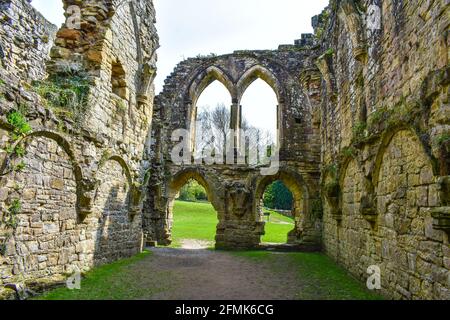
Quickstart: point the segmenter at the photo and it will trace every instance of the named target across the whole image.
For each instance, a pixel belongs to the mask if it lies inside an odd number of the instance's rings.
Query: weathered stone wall
[[[12,174],[6,179],[2,179],[5,184],[1,187],[11,189],[10,193],[3,195],[22,199],[22,209],[17,218],[20,224],[16,230],[16,236],[7,242],[6,254],[1,257],[1,277],[4,281],[9,282],[9,278],[22,276],[26,278],[42,278],[49,274],[62,274],[71,272],[70,267],[78,264],[79,258],[75,248],[80,242],[80,230],[85,228],[77,223],[76,200],[76,183],[69,158],[56,142],[45,138],[35,138],[30,141],[28,147],[28,154],[22,159],[28,163],[27,168],[21,172]],[[6,196],[2,199],[2,214],[6,211]]]
[[[99,263],[104,263],[112,261],[138,253],[142,245],[142,221],[140,215],[131,218],[128,213],[130,203],[130,199],[129,195],[132,181],[127,175],[120,163],[114,160],[108,160],[99,171],[98,175],[101,179],[95,199],[95,215],[98,219],[99,226],[96,228],[97,232],[96,238],[97,240],[95,251],[95,261]]]
[[[0,19],[2,23],[0,30],[0,52],[1,66],[8,71],[10,75],[13,75],[23,79],[32,80],[43,79],[46,75],[45,63],[49,60],[49,52],[52,46],[58,28],[49,22],[25,0],[5,0],[0,3]]]
[[[380,266],[383,294],[398,299],[450,299],[449,271],[450,193],[450,116],[448,98],[449,70],[448,1],[354,0],[331,0],[328,8],[313,20],[316,36],[305,35],[293,45],[282,46],[272,51],[240,51],[224,56],[199,57],[181,62],[166,81],[164,89],[153,105],[156,52],[158,39],[154,25],[155,12],[151,0],[117,1],[102,0],[92,1],[64,0],[64,9],[78,5],[81,13],[80,29],[63,26],[54,36],[55,29],[24,0],[1,2],[0,135],[0,297],[11,294],[2,286],[22,282],[37,287],[59,281],[76,269],[84,270],[138,252],[144,241],[156,240],[163,244],[171,242],[172,206],[176,193],[191,177],[203,185],[218,214],[216,245],[220,248],[256,248],[265,229],[259,213],[260,199],[266,186],[275,180],[282,180],[293,194],[296,225],[288,237],[289,242],[316,248],[322,244],[326,253],[364,282],[367,278],[367,267],[374,265]],[[278,100],[278,126],[280,130],[280,170],[274,175],[261,175],[260,167],[244,165],[175,165],[171,159],[171,151],[177,142],[171,139],[172,132],[179,128],[192,129],[198,96],[214,80],[221,81],[230,92],[233,130],[240,128],[240,100],[248,86],[259,77],[274,89]],[[87,86],[85,101],[76,95],[55,105],[61,94],[50,89],[62,83],[83,92]],[[31,86],[30,80],[43,80],[40,87]]]
[[[362,280],[368,279],[367,268],[377,264],[381,269],[382,288],[385,295],[398,299],[450,299],[448,222],[450,217],[448,202],[449,146],[448,67],[448,6],[442,1],[331,1],[327,10],[313,20],[323,53],[317,63],[322,75],[321,137],[322,141],[322,187],[324,202],[323,243],[326,252]]]
[[[294,195],[294,208],[295,226],[286,237],[287,242],[309,250],[317,250],[320,246],[320,237],[321,223],[311,205],[316,200],[314,187],[317,180],[298,173],[291,165],[281,166],[277,174],[269,176],[261,176],[259,170],[245,166],[222,165],[200,166],[191,165],[179,166],[170,166],[168,174],[169,178],[160,184],[149,187],[151,191],[143,209],[144,229],[147,241],[155,241],[163,245],[170,244],[172,240],[171,234],[173,222],[173,202],[181,187],[191,179],[198,181],[207,191],[208,197],[217,213],[219,222],[217,226],[215,239],[217,248],[238,249],[257,248],[261,242],[261,237],[264,233],[264,221],[260,214],[260,202],[265,188],[271,183],[280,179]],[[149,198],[153,206],[149,207]]]
[[[81,29],[71,29],[64,26],[58,31],[47,65],[35,63],[38,70],[47,70],[49,76],[36,84],[28,81],[33,79],[18,73],[22,80],[14,76],[15,70],[0,67],[0,205],[2,212],[0,230],[0,296],[8,296],[14,291],[5,289],[3,285],[23,283],[36,289],[60,281],[76,270],[85,271],[94,266],[132,255],[142,250],[141,187],[147,166],[142,162],[145,142],[151,125],[154,91],[152,84],[156,70],[155,65],[158,39],[154,25],[155,13],[151,0],[135,0],[119,6],[109,1],[64,2],[65,9],[74,4],[81,6]],[[60,100],[59,90],[84,91],[88,86],[86,100]],[[34,11],[28,4],[17,1]],[[2,23],[2,30],[9,28]],[[95,41],[87,46],[89,39]],[[62,89],[57,86],[66,84]]]
[[[448,239],[444,232],[433,229],[432,209],[440,205],[437,185],[435,183],[431,163],[423,151],[417,149],[419,142],[416,136],[409,131],[404,130],[397,133],[393,138],[383,156],[378,175],[378,182],[376,190],[377,209],[380,215],[379,224],[379,230],[377,234],[382,264],[382,272],[389,282],[390,289],[394,294],[395,298],[430,298],[450,299],[449,284],[449,272]]]

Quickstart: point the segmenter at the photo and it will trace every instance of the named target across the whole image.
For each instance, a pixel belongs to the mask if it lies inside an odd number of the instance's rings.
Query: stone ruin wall
[[[0,19],[2,22],[2,27],[0,30],[0,56],[2,69],[8,72],[9,77],[13,76],[20,79],[31,80],[36,80],[45,77],[46,73],[45,63],[49,60],[49,52],[53,44],[58,28],[46,20],[39,12],[29,5],[29,1],[25,0],[19,0],[17,1],[2,1],[0,4]]]
[[[311,107],[302,117],[300,126],[288,126],[295,120],[296,112],[289,116],[282,154],[288,157],[298,151],[297,157],[304,157],[311,150],[299,148],[306,127],[320,126],[321,144],[321,179],[323,218],[317,222],[322,226],[322,243],[324,251],[364,282],[368,277],[367,268],[377,264],[381,269],[383,293],[387,296],[398,299],[449,299],[449,159],[448,56],[448,7],[444,1],[330,1],[329,7],[320,15],[313,18],[317,44],[306,48],[313,63],[308,63],[307,53],[297,59],[306,59],[300,70],[289,70],[298,79],[302,89],[319,107]],[[207,59],[191,59],[180,64],[166,82],[166,90],[156,100],[155,130],[177,127],[189,121],[185,117],[190,111],[184,93],[186,89],[179,85],[194,74],[202,78],[202,73],[194,70],[205,70],[208,66]],[[164,182],[167,176],[176,176],[178,168],[168,161],[167,144],[160,144],[156,138],[152,154],[156,160],[153,164],[166,166],[160,177]],[[163,202],[151,201],[151,207],[161,209],[148,220],[159,221],[170,214],[166,207],[167,193],[163,183],[162,187],[149,191]],[[303,168],[294,162],[287,162],[287,167],[301,174]],[[224,174],[216,171],[213,175],[237,180],[229,171]],[[248,189],[253,197],[257,188],[253,186]],[[280,54],[286,48],[282,46],[274,55]],[[314,166],[316,159],[312,157],[309,163]],[[173,121],[166,124],[157,118]],[[220,203],[229,201],[225,196]],[[209,60],[225,59],[225,56]],[[219,63],[219,68],[228,69]],[[380,29],[376,24],[379,17]]]
[[[293,46],[282,46],[276,51],[247,51],[225,56],[190,59],[180,64],[166,82],[163,94],[157,97],[153,111],[153,87],[158,39],[154,25],[155,12],[150,0],[139,0],[115,10],[114,2],[64,0],[65,9],[74,4],[80,5],[83,15],[80,31],[62,27],[58,31],[24,0],[10,0],[1,2],[0,55],[0,157],[2,173],[0,180],[0,206],[3,220],[15,199],[21,200],[15,229],[0,227],[0,239],[5,253],[0,256],[0,285],[23,282],[35,289],[60,281],[77,268],[85,271],[95,265],[132,255],[140,250],[144,241],[171,238],[165,229],[170,220],[170,202],[176,189],[188,178],[195,178],[208,188],[221,221],[217,230],[217,241],[226,247],[255,246],[259,240],[264,226],[256,220],[254,200],[270,180],[261,177],[250,168],[211,167],[205,170],[171,165],[168,155],[171,146],[167,139],[172,129],[186,126],[192,110],[192,97],[186,96],[186,89],[194,82],[199,92],[221,73],[204,71],[213,66],[227,71],[234,83],[253,64],[261,64],[274,73],[292,96],[281,101],[290,104],[283,119],[282,173],[276,177],[288,182],[296,197],[300,214],[310,213],[307,230],[320,237],[323,250],[363,282],[367,279],[367,266],[381,266],[383,294],[396,299],[449,299],[450,248],[448,243],[450,195],[448,76],[448,1],[356,0],[331,0],[328,9],[313,19],[316,40],[306,35]],[[51,107],[33,89],[30,82],[54,75],[67,77],[67,70],[85,75],[90,88],[85,119],[81,125],[65,113]],[[24,112],[32,129],[22,138],[26,154],[18,159],[26,164],[24,169],[4,174],[14,129],[7,117],[14,110]],[[381,30],[368,30],[372,21],[374,4],[381,8]],[[294,241],[302,240],[303,225],[297,223]],[[1,288],[0,297],[10,296],[13,291]],[[250,76],[266,77],[260,70]],[[141,210],[143,192],[147,198]],[[317,198],[320,188],[322,201]]]
[[[151,1],[143,0],[127,3],[119,8],[111,1],[80,2],[64,0],[65,9],[74,4],[80,5],[82,14],[81,29],[68,29],[63,26],[59,31],[42,17],[26,0],[2,1],[2,13],[13,19],[1,24],[1,47],[5,54],[0,71],[0,155],[2,174],[0,178],[0,205],[3,219],[7,214],[15,200],[19,199],[21,209],[16,215],[17,225],[14,229],[2,223],[0,230],[0,240],[4,254],[0,255],[0,297],[8,297],[15,292],[2,286],[24,282],[29,287],[36,290],[62,281],[75,270],[86,271],[95,266],[133,255],[142,249],[141,186],[146,168],[142,163],[145,142],[151,121],[154,90],[152,84],[156,70],[155,64],[158,41],[155,26],[155,11]],[[45,80],[46,74],[66,78],[74,74],[85,76],[89,84],[89,93],[85,104],[86,116],[81,121],[76,121],[67,113],[55,108],[36,92],[30,80]],[[32,130],[24,134],[21,141],[13,141],[14,129],[7,117],[15,110],[25,115]],[[21,144],[26,152],[22,158],[9,155],[8,145]],[[26,164],[23,169],[10,172],[5,165],[9,162]],[[12,33],[11,29],[16,30],[16,38],[3,37]],[[41,43],[45,37],[49,41],[47,45]],[[50,31],[49,35],[42,34],[42,30]],[[22,58],[27,64],[18,63]]]
[[[381,266],[383,293],[396,299],[450,299],[449,196],[449,113],[448,88],[449,79],[448,48],[449,10],[447,1],[331,1],[329,8],[314,19],[316,31],[323,34],[322,49],[324,53],[317,63],[323,77],[321,117],[322,155],[322,180],[324,211],[323,243],[324,251],[362,280],[368,279],[367,268],[372,265]],[[381,30],[370,30],[371,19],[368,15],[371,4],[381,7]]]
[[[280,139],[280,178],[292,188],[298,203],[296,228],[290,233],[290,242],[317,246],[320,241],[320,220],[313,204],[321,201],[318,197],[320,152],[318,123],[312,119],[319,106],[319,95],[320,77],[318,73],[305,75],[305,82],[301,83],[295,75],[299,75],[302,71],[313,68],[318,51],[311,49],[312,42],[306,36],[301,44],[280,46],[279,50],[271,51],[237,51],[229,55],[191,58],[180,63],[166,81],[163,92],[155,98],[155,111],[150,149],[152,167],[147,199],[144,204],[144,231],[147,235],[146,239],[170,244],[171,238],[172,213],[171,203],[175,195],[186,181],[186,176],[197,179],[206,189],[218,214],[218,223],[216,237],[216,248],[253,248],[259,246],[264,228],[264,224],[257,209],[262,194],[257,195],[268,182],[260,173],[258,168],[247,166],[192,164],[190,158],[182,165],[173,163],[171,157],[172,150],[179,141],[172,141],[172,133],[178,129],[190,129],[195,122],[196,102],[203,90],[214,80],[220,81],[229,90],[232,103],[230,107],[232,126],[237,128],[239,121],[240,100],[246,89],[257,78],[264,80],[273,88],[278,100],[278,123]]]

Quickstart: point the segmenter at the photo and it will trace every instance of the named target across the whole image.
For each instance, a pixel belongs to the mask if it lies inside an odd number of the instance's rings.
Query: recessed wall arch
[[[107,261],[109,256],[119,253],[124,254],[134,245],[140,246],[140,230],[142,227],[141,219],[135,216],[140,212],[138,206],[140,202],[135,200],[134,194],[135,190],[130,170],[124,158],[118,155],[104,156],[96,171],[95,180],[97,181],[93,203],[93,213],[92,218],[97,224],[96,233],[95,254],[94,259],[96,263]],[[108,155],[107,151],[104,155]]]
[[[95,185],[92,179],[88,179],[83,173],[82,167],[76,153],[71,144],[65,137],[58,133],[47,129],[37,128],[35,130],[17,141],[14,145],[14,149],[18,145],[33,139],[42,137],[54,141],[64,152],[67,155],[72,167],[74,178],[76,185],[76,205],[75,209],[78,217],[78,222],[83,222],[87,215],[91,213],[92,207],[92,201],[91,192]],[[3,169],[7,165],[6,161],[10,161],[7,158],[4,163],[1,164]]]
[[[137,214],[140,209],[142,194],[140,187],[136,186],[134,182],[130,168],[124,158],[118,155],[109,156],[107,151],[104,157],[105,159],[99,164],[98,173],[105,167],[107,163],[112,161],[118,163],[126,177],[128,186],[127,205],[128,212],[131,217],[133,217]],[[97,189],[101,186],[98,186],[97,188]]]
[[[352,161],[355,161],[359,169],[361,169],[360,167],[360,163],[356,155],[350,154],[352,155],[348,155],[344,156],[338,169],[338,174],[337,176],[339,184],[342,186],[347,174],[347,170],[349,166]]]
[[[48,267],[48,271],[42,273],[42,268],[38,263],[38,257],[47,260],[53,259],[58,262],[58,270],[70,270],[74,265],[73,260],[68,258],[67,251],[79,245],[81,239],[78,234],[84,234],[88,225],[79,223],[79,214],[77,206],[78,198],[77,190],[80,185],[79,177],[75,177],[75,173],[80,174],[74,167],[75,155],[67,140],[57,133],[43,130],[36,130],[21,138],[14,146],[15,151],[18,143],[24,152],[18,156],[10,157],[14,168],[18,162],[24,164],[20,170],[10,170],[2,179],[2,194],[7,195],[0,200],[3,210],[13,204],[18,204],[18,209],[9,218],[10,224],[2,224],[1,228],[2,238],[0,242],[3,248],[0,259],[3,263],[3,270],[14,267],[20,261],[24,261],[25,265],[21,267],[19,277],[24,277],[36,279],[52,273],[55,269],[53,264]],[[47,244],[51,244],[51,247],[36,245],[34,250],[21,250],[42,241],[43,234]],[[80,253],[89,253],[83,248]],[[32,221],[33,229],[28,225]],[[3,222],[7,222],[5,214]]]
[[[130,168],[127,163],[121,156],[117,155],[114,155],[110,156],[105,156],[105,160],[100,162],[99,166],[99,170],[103,168],[109,160],[110,161],[114,161],[118,163],[122,168],[123,169],[126,176],[128,182],[130,186],[133,184],[133,180]]]
[[[437,228],[434,209],[441,206],[439,196],[431,194],[436,191],[437,178],[429,156],[423,143],[414,129],[406,125],[397,127],[385,133],[382,138],[382,142],[379,148],[374,172],[377,219],[376,235],[381,243],[384,250],[378,251],[376,257],[383,273],[388,274],[393,271],[401,273],[408,273],[411,269],[410,259],[406,260],[398,259],[399,256],[406,257],[417,254],[424,254],[441,255],[441,249],[448,245],[448,237],[442,229]],[[425,240],[436,245],[432,248],[421,248]]]
[[[77,186],[83,179],[83,175],[81,167],[77,158],[76,154],[68,140],[58,133],[54,132],[55,131],[37,129],[16,142],[15,146],[33,138],[42,137],[50,139],[56,142],[61,149],[67,154],[72,164],[72,167],[75,179],[77,182]]]
[[[384,155],[394,137],[401,131],[407,131],[413,134],[414,138],[420,146],[421,150],[428,160],[431,165],[433,172],[434,176],[439,176],[439,172],[438,163],[436,159],[428,152],[429,148],[424,144],[416,130],[408,124],[399,124],[398,126],[392,127],[385,130],[382,136],[380,145],[379,145],[374,162],[370,171],[371,173],[373,184],[375,187],[379,181],[379,175]]]

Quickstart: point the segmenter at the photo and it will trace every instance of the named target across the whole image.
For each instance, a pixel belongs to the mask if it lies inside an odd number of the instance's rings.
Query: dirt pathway
[[[143,299],[172,300],[220,300],[225,299],[248,300],[262,300],[295,299],[299,288],[298,280],[289,273],[283,274],[273,272],[267,265],[236,256],[230,253],[206,250],[197,250],[162,248],[155,248],[152,255],[147,259],[141,261],[131,268],[141,271],[146,270],[160,270],[165,272],[165,289],[159,293],[150,297],[143,297]],[[145,277],[151,277],[151,273]],[[153,276],[158,277],[157,273]]]

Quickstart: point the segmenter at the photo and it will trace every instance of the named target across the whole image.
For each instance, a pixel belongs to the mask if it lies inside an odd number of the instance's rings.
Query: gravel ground
[[[142,270],[163,270],[171,275],[165,278],[167,289],[151,297],[142,297],[142,299],[165,300],[220,300],[224,299],[243,300],[269,300],[296,299],[300,284],[292,272],[280,273],[274,273],[270,266],[263,263],[259,263],[225,252],[206,250],[178,249],[165,248],[153,248],[151,257],[143,260],[131,267],[129,272],[136,268],[142,275]],[[152,273],[148,273],[147,277],[152,277]],[[143,283],[147,281],[143,278]],[[195,247],[199,244],[195,243]]]

